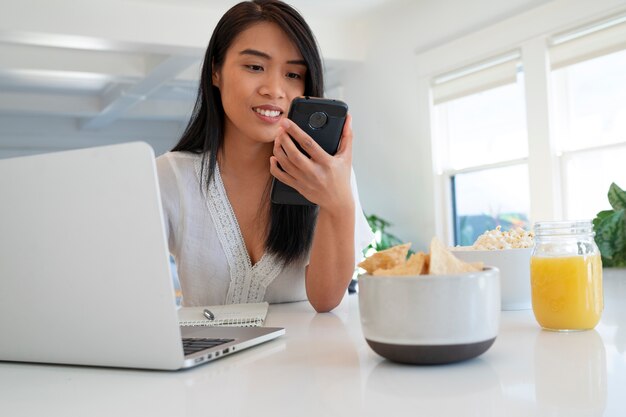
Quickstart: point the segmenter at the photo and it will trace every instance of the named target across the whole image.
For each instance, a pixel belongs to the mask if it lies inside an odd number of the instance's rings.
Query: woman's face
[[[292,99],[304,94],[307,67],[300,52],[287,36],[275,23],[259,23],[250,27],[238,35],[228,49],[222,66],[214,71],[212,79],[213,85],[219,88],[225,115],[225,139],[232,138],[260,143],[271,143],[277,137],[279,120],[287,115]]]

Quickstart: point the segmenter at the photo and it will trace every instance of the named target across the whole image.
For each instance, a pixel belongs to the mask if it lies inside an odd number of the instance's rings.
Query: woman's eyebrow
[[[243,50],[238,54],[241,55],[250,55],[263,58],[269,60],[273,59],[270,55],[264,52],[257,50],[248,48],[248,49]],[[287,63],[289,64],[293,64],[306,66],[306,62],[303,60],[288,60]]]

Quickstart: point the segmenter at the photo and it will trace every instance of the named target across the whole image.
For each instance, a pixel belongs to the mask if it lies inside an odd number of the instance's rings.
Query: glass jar
[[[534,225],[535,244],[531,257],[531,291],[533,311],[537,321],[544,329],[560,331],[584,330],[594,328],[599,321],[603,310],[602,269],[600,253],[595,243],[592,222],[586,219],[585,221],[565,221],[539,222]]]

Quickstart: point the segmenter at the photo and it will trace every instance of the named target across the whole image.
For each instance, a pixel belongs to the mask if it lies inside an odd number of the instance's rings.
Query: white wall
[[[589,17],[614,8],[626,2],[614,0],[599,0],[592,2],[581,0],[523,1],[474,0],[470,2],[443,0],[437,2],[405,0],[380,10],[362,22],[368,33],[365,63],[349,73],[344,82],[344,97],[351,107],[355,137],[354,163],[364,210],[390,220],[395,226],[390,230],[404,241],[413,241],[415,249],[424,250],[433,235],[442,235],[441,219],[443,215],[440,192],[435,186],[436,177],[433,165],[433,151],[430,140],[429,89],[429,71],[454,69],[454,65],[462,65],[536,35],[537,28],[533,21],[540,23],[543,31],[582,20],[588,10]],[[504,19],[512,11],[516,16]]]
[[[224,12],[239,1],[198,2],[197,7],[191,7],[184,2],[165,4],[143,0],[132,1],[124,0],[22,0],[16,1],[2,0],[0,18],[0,40],[14,38],[20,42],[66,46],[71,48],[84,46],[90,49],[140,51],[148,50],[157,53],[188,53],[193,55],[205,50],[214,27]],[[359,59],[363,53],[359,37],[352,36],[353,30],[350,23],[340,24],[333,18],[323,18],[324,12],[307,19],[324,49],[325,57],[332,59]]]

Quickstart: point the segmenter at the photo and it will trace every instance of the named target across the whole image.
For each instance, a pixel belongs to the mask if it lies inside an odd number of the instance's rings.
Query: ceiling
[[[187,120],[196,94],[202,56],[212,28],[223,13],[237,1],[229,0],[110,0],[106,3],[99,0],[23,0],[19,1],[0,0],[0,73],[0,115],[50,116],[74,119],[81,130],[98,131],[122,120],[183,122]],[[325,16],[330,9],[335,20],[348,13],[359,14],[390,0],[353,0],[340,2],[333,0],[296,0],[290,2],[307,16]],[[338,60],[326,59],[327,70],[332,79],[333,67],[339,65]]]
[[[81,146],[85,138],[127,140],[123,133],[172,139],[176,137],[189,118],[197,91],[201,60],[213,28],[223,13],[238,1],[232,0],[0,0],[0,136],[0,157],[21,154],[29,146],[29,152]],[[367,33],[359,18],[375,16],[383,8],[400,12],[408,8],[444,18],[449,7],[462,0],[289,0],[303,14],[316,34],[324,55],[327,87],[331,89],[340,84],[344,69],[363,59],[365,43],[358,34]],[[479,0],[490,9],[476,12],[483,16],[517,12],[548,0],[510,0],[504,5],[497,0]],[[440,32],[424,33],[417,41],[431,46],[456,35],[443,27]],[[464,25],[453,30],[475,30],[477,23],[468,18]],[[5,153],[11,147],[14,153]],[[354,31],[357,26],[364,32]]]
[[[305,16],[309,18],[327,17],[330,13],[334,16],[341,15],[342,17],[354,15],[369,11],[374,8],[394,1],[392,0],[289,0],[288,3],[299,11]],[[205,8],[210,8],[221,11],[225,11],[230,7],[238,2],[230,0],[131,0],[124,0],[128,2],[141,2],[154,4],[175,5],[188,7]]]

